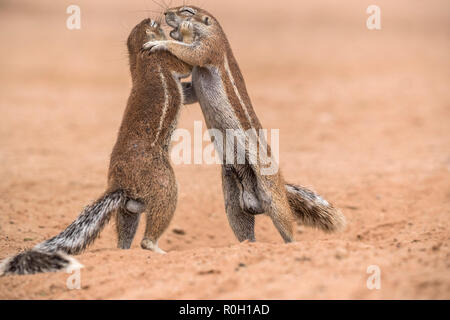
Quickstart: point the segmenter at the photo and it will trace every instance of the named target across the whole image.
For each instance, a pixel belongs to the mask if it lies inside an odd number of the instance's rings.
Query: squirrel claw
[[[158,50],[165,50],[166,48],[164,42],[160,41],[151,41],[147,42],[143,45],[142,50],[149,50],[150,52],[154,52]]]

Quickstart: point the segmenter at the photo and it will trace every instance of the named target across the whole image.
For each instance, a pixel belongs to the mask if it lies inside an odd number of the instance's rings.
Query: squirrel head
[[[131,55],[139,53],[141,49],[143,44],[148,41],[165,40],[166,38],[165,34],[161,27],[159,22],[152,19],[145,19],[135,26],[128,37],[127,44],[129,54]]]
[[[127,44],[128,49],[131,73],[134,74],[138,62],[138,58],[139,53],[142,57],[139,61],[146,63],[147,59],[158,61],[158,63],[166,69],[177,74],[180,78],[189,76],[192,69],[192,67],[186,64],[167,52],[155,53],[150,54],[147,52],[141,52],[141,49],[144,43],[150,41],[167,40],[166,35],[161,27],[161,23],[152,19],[145,19],[135,26],[128,37]]]
[[[219,23],[212,15],[205,10],[194,6],[179,6],[181,7],[170,8],[165,11],[165,19],[168,25],[175,29],[169,34],[172,38],[179,41],[184,41],[183,36],[187,36],[189,35],[188,31],[191,31],[191,33],[199,36],[206,36],[209,34],[214,34],[216,30],[221,30]],[[187,30],[185,26],[190,26]]]

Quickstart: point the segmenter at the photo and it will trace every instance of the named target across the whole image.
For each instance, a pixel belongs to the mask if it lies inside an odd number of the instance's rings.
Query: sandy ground
[[[67,290],[65,273],[0,278],[0,299],[300,299],[394,299],[450,299],[449,207],[450,203],[450,37],[450,7],[448,1],[375,1],[382,8],[382,31],[369,31],[365,26],[367,6],[374,1],[283,1],[279,8],[274,1],[205,1],[204,5],[222,22],[243,72],[256,111],[265,128],[280,128],[280,161],[286,180],[312,187],[343,210],[348,220],[348,228],[342,233],[331,235],[299,226],[296,235],[298,242],[285,246],[268,218],[257,219],[257,244],[237,243],[227,223],[222,199],[219,167],[203,165],[175,165],[180,192],[176,216],[159,243],[169,254],[162,256],[138,248],[143,233],[142,222],[131,251],[117,250],[113,224],[107,227],[97,242],[78,258],[85,266],[81,273],[82,290]],[[73,220],[84,206],[101,194],[105,187],[108,158],[115,140],[130,87],[125,42],[130,29],[149,13],[144,9],[159,9],[150,1],[75,1],[82,9],[82,30],[69,31],[65,26],[67,1],[7,1],[0,1],[0,258],[4,258],[58,233]],[[193,131],[194,120],[204,120],[199,107],[195,105],[182,111],[179,127]],[[366,285],[369,265],[379,266],[381,273],[381,290],[369,290]]]

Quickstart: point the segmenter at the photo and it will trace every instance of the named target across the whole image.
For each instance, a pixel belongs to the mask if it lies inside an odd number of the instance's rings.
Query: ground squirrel
[[[140,244],[143,248],[161,252],[156,241],[167,227],[175,211],[177,199],[177,187],[174,173],[169,161],[169,145],[173,131],[176,127],[178,115],[183,102],[182,90],[180,79],[190,75],[191,67],[166,52],[151,54],[140,49],[146,41],[166,39],[158,22],[146,19],[133,28],[127,42],[132,82],[132,87],[116,143],[112,152],[108,177],[108,187],[105,194],[85,209],[76,220],[58,235],[37,245],[32,249],[7,259],[0,264],[0,274],[28,274],[72,269],[77,267],[78,262],[67,254],[78,254],[94,241],[110,219],[113,212],[117,211],[116,220],[119,248],[126,249],[130,247],[138,225],[140,214],[145,211],[147,215],[147,224],[144,238]]]
[[[167,24],[174,28],[170,34],[175,40],[151,41],[145,44],[143,48],[152,51],[167,51],[194,67],[192,74],[192,85],[184,84],[185,96],[190,97],[185,101],[192,103],[198,100],[202,109],[208,127],[220,130],[224,133],[228,129],[237,129],[243,132],[253,128],[258,131],[262,127],[254,111],[240,70],[225,34],[217,20],[205,10],[191,6],[182,6],[166,10],[165,14]],[[340,230],[345,224],[345,219],[341,212],[315,193],[305,188],[285,183],[280,171],[264,176],[259,171],[261,163],[241,165],[222,165],[223,189],[227,216],[231,227],[239,241],[247,240],[254,241],[254,214],[265,213],[269,215],[285,242],[294,241],[293,222],[295,217],[305,225],[319,228],[326,231]]]

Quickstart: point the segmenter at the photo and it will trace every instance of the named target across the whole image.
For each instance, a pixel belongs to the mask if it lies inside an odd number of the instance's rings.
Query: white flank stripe
[[[229,78],[231,82],[236,95],[237,96],[242,107],[249,122],[251,127],[254,127],[249,114],[246,106],[236,86],[234,78],[229,67],[228,58],[227,59],[227,54],[225,54],[224,59],[224,66]]]
[[[158,66],[158,71],[160,75],[161,80],[164,91],[164,105],[161,116],[158,129],[156,133],[155,138],[150,147],[154,147],[160,135],[168,107],[169,99],[168,93],[167,84],[165,77],[161,70],[161,66]]]

